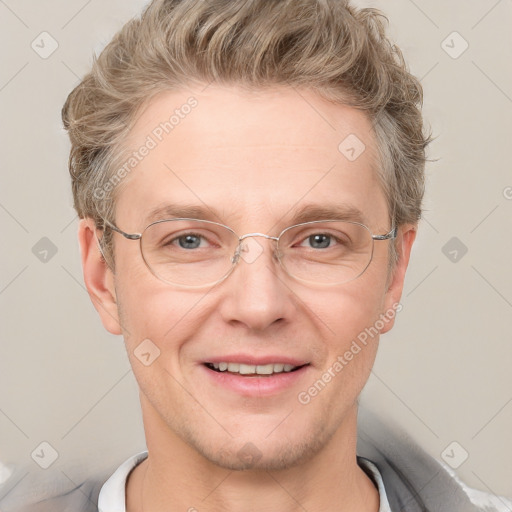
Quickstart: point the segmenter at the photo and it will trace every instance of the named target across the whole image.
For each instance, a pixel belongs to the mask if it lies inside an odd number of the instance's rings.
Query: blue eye
[[[201,243],[201,237],[196,235],[190,234],[186,234],[188,235],[181,236],[176,239],[178,242],[180,247],[186,249],[194,249],[199,247]]]
[[[308,237],[308,241],[311,247],[315,248],[316,249],[321,249],[329,247],[331,243],[331,237],[330,235],[322,234],[316,234]]]

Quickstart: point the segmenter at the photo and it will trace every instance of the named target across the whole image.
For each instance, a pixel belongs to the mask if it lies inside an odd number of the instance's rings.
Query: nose
[[[247,329],[254,332],[261,332],[278,324],[282,324],[290,319],[294,308],[293,295],[287,285],[285,276],[275,255],[275,243],[273,238],[258,234],[252,234],[244,236],[236,256],[238,261],[232,273],[222,284],[225,293],[220,308],[220,313],[224,320],[232,325],[242,325]]]

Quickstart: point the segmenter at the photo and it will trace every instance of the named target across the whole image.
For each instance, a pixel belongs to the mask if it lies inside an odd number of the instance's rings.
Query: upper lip
[[[263,355],[258,356],[246,354],[230,354],[232,355],[215,356],[204,361],[204,363],[215,363],[217,364],[222,362],[243,364],[256,365],[263,365],[280,363],[287,364],[294,366],[302,366],[309,363],[309,361],[290,357],[290,356],[276,354],[276,355]]]

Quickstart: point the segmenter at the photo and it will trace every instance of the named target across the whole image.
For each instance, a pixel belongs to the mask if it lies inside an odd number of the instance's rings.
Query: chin
[[[324,430],[308,434],[296,432],[293,437],[286,433],[280,435],[276,433],[267,438],[263,436],[252,439],[247,438],[243,439],[238,438],[232,439],[221,448],[216,451],[211,444],[208,449],[191,439],[187,440],[203,457],[216,466],[233,471],[255,470],[266,471],[281,471],[302,465],[316,456],[327,444],[332,435]]]

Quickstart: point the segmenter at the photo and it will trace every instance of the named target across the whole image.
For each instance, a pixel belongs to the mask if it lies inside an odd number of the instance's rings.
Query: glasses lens
[[[288,274],[298,279],[312,283],[325,284],[341,284],[355,279],[365,271],[371,261],[373,249],[373,238],[367,227],[358,223],[334,221],[318,221],[291,227],[283,232],[279,241],[279,253],[281,262]]]
[[[202,286],[216,283],[228,274],[233,266],[232,259],[238,244],[238,238],[231,230],[224,226],[212,222],[182,219],[161,221],[154,223],[147,227],[142,236],[141,243],[142,255],[147,265],[154,275],[160,279],[171,284],[190,286]]]

